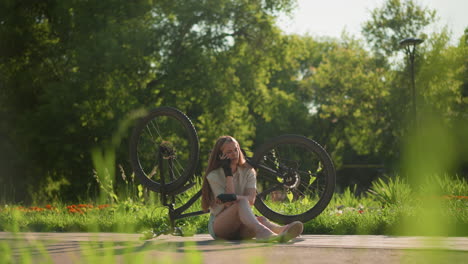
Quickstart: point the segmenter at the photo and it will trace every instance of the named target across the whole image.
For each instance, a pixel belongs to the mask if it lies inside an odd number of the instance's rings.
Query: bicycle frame
[[[333,195],[336,179],[336,174],[332,160],[324,148],[313,140],[300,135],[286,134],[269,139],[257,147],[252,157],[246,157],[247,161],[257,171],[257,194],[254,206],[259,213],[275,223],[286,224],[295,221],[307,222],[320,214],[328,205]],[[194,173],[199,157],[199,143],[196,131],[192,123],[188,117],[177,109],[169,107],[162,107],[151,110],[145,117],[140,119],[133,130],[130,140],[130,160],[136,176],[144,187],[160,194],[159,198],[164,206],[169,209],[169,220],[173,228],[177,219],[204,214],[207,212],[188,210],[202,195],[201,191],[188,198],[187,202],[176,209],[176,196],[195,186],[194,180]],[[173,142],[173,136],[182,139],[185,143],[179,146]],[[178,151],[183,151],[184,155],[180,156],[181,160],[177,157]],[[289,203],[291,206],[281,206],[283,202]],[[152,179],[154,174],[157,179]]]

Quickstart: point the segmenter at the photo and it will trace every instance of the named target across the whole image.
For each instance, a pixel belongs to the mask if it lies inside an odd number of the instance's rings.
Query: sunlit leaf
[[[309,186],[313,184],[315,182],[316,178],[317,177],[311,176],[309,182]]]

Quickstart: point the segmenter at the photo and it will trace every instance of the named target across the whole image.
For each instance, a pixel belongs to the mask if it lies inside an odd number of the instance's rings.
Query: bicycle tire
[[[195,171],[199,156],[199,142],[197,133],[190,119],[183,113],[176,108],[168,107],[161,107],[150,110],[148,114],[138,120],[132,132],[129,149],[131,165],[136,177],[142,185],[155,192],[175,193],[179,190],[183,189],[183,185],[190,179]],[[163,170],[161,173],[159,166],[159,159],[168,160],[163,163]],[[162,146],[166,153],[162,154],[160,150]],[[173,165],[169,167],[169,159]]]
[[[296,221],[307,222],[319,215],[328,205],[333,195],[336,182],[336,172],[332,161],[327,152],[315,141],[299,135],[284,135],[275,138],[260,146],[254,153],[252,160],[257,172],[257,196],[255,202],[255,208],[268,219],[281,224],[286,224]]]

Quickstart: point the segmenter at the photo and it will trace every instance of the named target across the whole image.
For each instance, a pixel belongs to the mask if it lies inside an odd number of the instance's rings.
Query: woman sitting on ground
[[[251,208],[254,203],[256,195],[256,171],[247,163],[238,143],[232,136],[221,136],[217,141],[210,155],[206,172],[204,177],[202,191],[202,207],[205,212],[210,211],[210,218],[208,228],[211,235],[214,239],[239,240],[256,238],[256,241],[263,242],[270,242],[275,241],[282,242],[286,242],[296,237],[302,233],[303,229],[303,224],[298,221],[282,226],[276,224],[269,221],[264,216],[256,217]],[[220,198],[230,200],[224,202]]]

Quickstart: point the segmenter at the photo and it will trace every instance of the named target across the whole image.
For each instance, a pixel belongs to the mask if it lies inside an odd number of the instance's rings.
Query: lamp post
[[[401,40],[399,43],[400,47],[404,48],[406,54],[409,61],[410,67],[411,83],[412,103],[412,107],[414,122],[417,123],[416,96],[415,80],[414,73],[414,62],[416,50],[416,46],[420,44],[424,41],[423,39],[415,38],[408,38]]]

